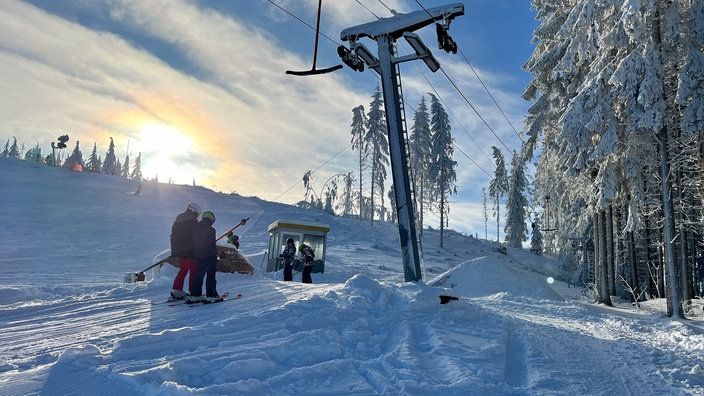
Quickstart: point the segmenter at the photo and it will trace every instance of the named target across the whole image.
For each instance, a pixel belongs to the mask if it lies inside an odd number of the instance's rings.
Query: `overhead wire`
[[[315,31],[317,31],[317,29],[297,16],[276,3],[272,0],[267,0],[267,1],[287,14],[305,25],[311,29]],[[339,42],[331,38],[322,32],[319,32],[319,34],[337,45],[341,45]]]
[[[378,0],[378,2],[384,6],[387,10],[393,14],[395,14],[394,10],[393,10],[386,5],[382,0]]]
[[[489,96],[490,96],[494,103],[501,113],[513,130],[518,138],[524,143],[524,141],[520,134],[513,125],[497,101],[491,93],[470,62],[461,49],[462,48],[458,48],[458,52],[462,55],[468,65]]]
[[[519,139],[523,143],[524,141],[520,134],[513,125],[495,98],[481,78],[469,60],[460,48],[458,46],[458,50],[467,64],[470,68],[475,76],[482,86],[494,103],[508,123]],[[419,0],[415,0],[418,5],[420,6],[430,15],[429,11],[421,4]]]
[[[318,170],[345,151],[351,146],[351,143],[344,148],[338,152],[330,158],[322,163],[318,167],[311,171],[311,174],[315,173]],[[275,198],[271,201],[276,201],[284,195],[291,191],[292,189],[302,182],[302,178],[301,180],[299,180],[290,187]]]
[[[511,151],[506,144],[498,135],[474,106],[468,99],[446,72],[441,66],[439,70],[441,70],[443,74],[450,83],[462,97],[470,107],[487,127],[508,152],[512,152]]]
[[[462,129],[470,140],[474,143],[477,148],[485,157],[491,161],[491,158],[486,154],[482,148],[471,135],[467,129],[459,120],[455,114],[445,102],[442,96],[433,85],[429,80],[423,71],[418,67],[417,63],[413,62],[414,65],[419,73],[424,79],[447,110],[453,117],[457,123]],[[405,100],[404,98],[404,103],[406,103]],[[472,160],[472,162],[477,163]]]
[[[508,152],[512,152],[509,148],[488,123],[469,100],[462,92],[456,84],[442,67],[440,69],[446,78],[476,114]],[[509,123],[509,124],[522,142],[524,142],[520,135],[509,121],[504,112],[500,107],[498,103],[491,94],[486,86],[475,71],[475,74],[500,111]],[[414,0],[428,15],[432,16],[425,6],[418,0]],[[471,65],[460,49],[460,52],[473,71],[475,70]]]
[[[492,175],[488,172],[480,165],[460,148],[459,147],[455,142],[452,142],[452,145],[460,151],[463,155],[483,172],[488,175],[491,179]],[[409,104],[404,100],[404,104],[408,107],[415,112],[416,110]],[[433,86],[431,84],[431,88],[436,92],[442,103],[442,99]],[[480,152],[484,153],[481,149],[480,147]],[[470,138],[471,140],[471,135]]]
[[[382,19],[380,17],[370,10],[367,6],[360,2],[360,0],[356,0],[357,3],[364,8],[375,17],[378,19]]]

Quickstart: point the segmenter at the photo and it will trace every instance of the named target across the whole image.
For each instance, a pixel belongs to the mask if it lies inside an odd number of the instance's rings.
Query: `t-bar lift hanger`
[[[305,71],[295,71],[287,70],[285,74],[289,74],[299,76],[303,76],[323,74],[335,71],[342,68],[342,65],[338,65],[322,69],[316,69],[317,54],[318,46],[320,20],[321,14],[322,0],[319,0],[317,19],[316,31],[315,42],[314,55],[312,69]]]

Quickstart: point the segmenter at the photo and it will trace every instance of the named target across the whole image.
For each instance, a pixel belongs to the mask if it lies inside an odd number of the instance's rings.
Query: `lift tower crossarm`
[[[464,15],[464,4],[459,3],[448,5],[435,7],[425,10],[416,11],[406,14],[401,14],[388,18],[382,18],[378,20],[345,29],[341,33],[340,38],[344,41],[356,41],[358,38],[367,37],[374,39],[382,35],[386,35],[395,40],[401,37],[404,32],[412,32],[429,25],[439,20],[452,20],[454,17]]]

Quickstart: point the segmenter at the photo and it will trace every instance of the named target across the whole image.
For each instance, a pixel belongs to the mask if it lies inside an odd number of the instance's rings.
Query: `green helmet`
[[[204,211],[201,216],[202,216],[203,221],[205,219],[210,219],[214,224],[215,220],[215,217],[213,212],[211,211]]]

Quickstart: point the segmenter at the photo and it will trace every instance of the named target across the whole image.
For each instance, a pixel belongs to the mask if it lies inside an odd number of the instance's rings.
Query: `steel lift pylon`
[[[456,53],[458,47],[447,32],[451,20],[464,14],[464,5],[459,3],[403,14],[396,13],[393,17],[380,19],[372,22],[345,29],[341,32],[340,39],[350,43],[350,49],[343,46],[338,47],[338,53],[345,64],[358,71],[363,71],[365,64],[381,76],[387,122],[391,164],[402,258],[406,282],[422,280],[421,257],[416,230],[414,202],[410,183],[406,133],[404,125],[403,103],[398,63],[419,59],[424,61],[433,73],[441,67],[429,50],[414,31],[429,25],[435,23],[438,36],[438,47],[448,52]],[[415,54],[397,57],[394,49],[396,40],[403,37],[414,50]],[[369,38],[376,41],[378,46],[377,58],[358,39]]]

